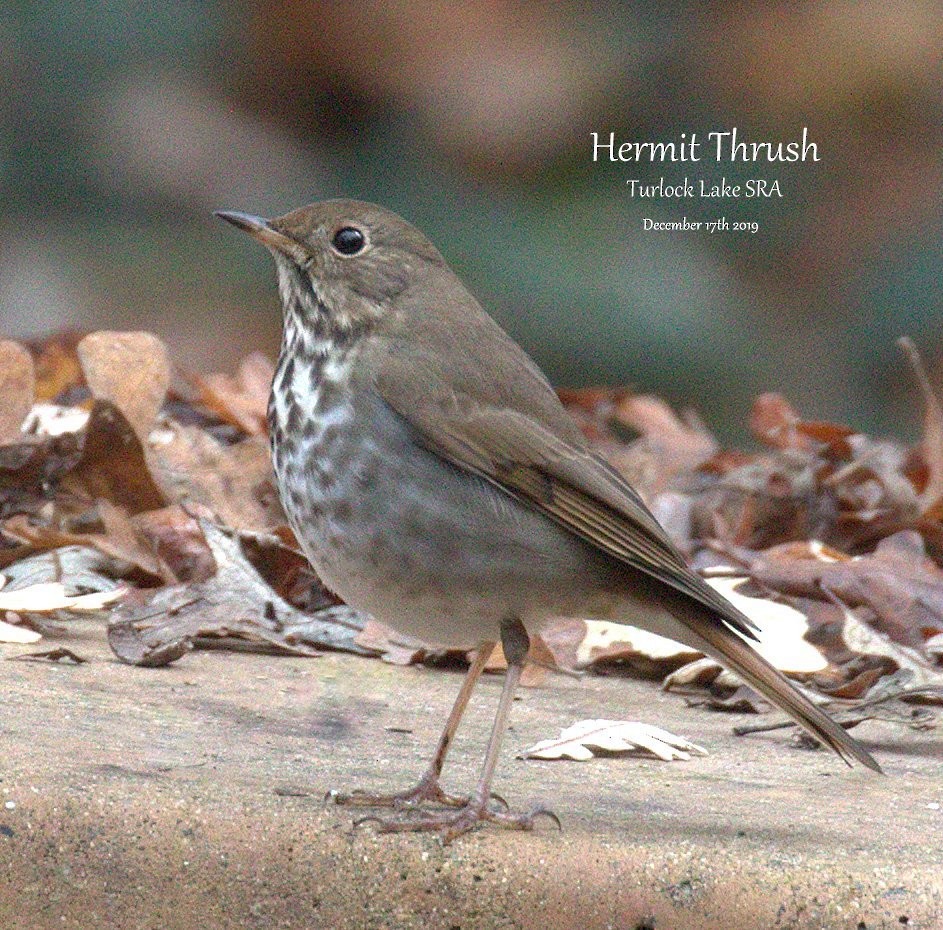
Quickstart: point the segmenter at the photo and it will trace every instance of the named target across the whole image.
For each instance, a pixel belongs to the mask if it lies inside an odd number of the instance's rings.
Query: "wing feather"
[[[389,354],[376,369],[376,386],[382,398],[415,429],[426,446],[459,467],[475,472],[613,557],[703,604],[743,635],[755,640],[756,625],[686,566],[675,546],[631,486],[600,458],[522,412],[481,403],[442,384],[423,383],[420,379],[430,373],[412,365],[400,353]],[[427,399],[416,405],[416,397]]]

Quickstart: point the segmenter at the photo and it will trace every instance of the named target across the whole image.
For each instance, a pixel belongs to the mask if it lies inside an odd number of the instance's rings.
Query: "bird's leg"
[[[483,766],[475,791],[457,813],[433,812],[413,821],[376,821],[380,832],[438,831],[445,845],[482,822],[493,822],[511,828],[525,830],[531,829],[537,816],[546,815],[559,825],[559,821],[553,813],[540,806],[524,814],[514,814],[508,811],[496,811],[489,808],[491,797],[491,785],[515,692],[529,648],[529,637],[522,623],[515,619],[502,622],[501,631],[503,647],[508,667]]]
[[[486,642],[479,647],[464,679],[440,737],[431,763],[417,785],[410,789],[391,794],[377,794],[355,789],[349,795],[331,791],[328,797],[338,805],[406,808],[415,807],[425,802],[432,802],[454,807],[463,807],[468,799],[449,795],[442,790],[439,781],[447,754],[475,686],[496,645],[496,642]]]

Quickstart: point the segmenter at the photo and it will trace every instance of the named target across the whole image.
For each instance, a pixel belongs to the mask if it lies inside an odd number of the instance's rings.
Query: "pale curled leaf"
[[[733,689],[737,688],[741,683],[739,678],[733,673],[720,667],[718,663],[712,658],[702,657],[683,666],[668,674],[662,682],[662,688],[667,691],[679,687],[685,687],[710,683],[716,686]]]
[[[749,597],[740,593],[737,589],[746,579],[741,577],[713,577],[707,579],[709,584],[721,593],[754,622],[759,629],[759,641],[753,646],[763,657],[781,671],[795,673],[812,673],[825,669],[828,664],[824,656],[810,643],[803,638],[808,628],[808,621],[803,614],[791,606],[765,598]]]
[[[123,588],[107,591],[75,596],[67,595],[65,586],[59,582],[37,583],[14,591],[0,591],[0,610],[19,612],[45,612],[63,609],[74,610],[99,610],[108,604],[120,599],[126,592]]]
[[[623,657],[632,654],[642,655],[656,661],[691,658],[699,654],[696,650],[665,637],[630,625],[606,621],[586,620],[585,625],[585,635],[576,652],[577,668],[585,668],[602,658]]]
[[[0,620],[0,642],[9,643],[31,644],[39,641],[42,637],[40,633],[36,631]]]
[[[707,755],[706,750],[691,742],[652,725],[636,722],[593,719],[578,722],[563,730],[559,737],[539,742],[520,753],[520,758],[552,759],[566,758],[578,761],[586,761],[596,756],[594,749],[610,753],[620,753],[651,756],[667,761],[676,760],[687,760],[693,755]]]

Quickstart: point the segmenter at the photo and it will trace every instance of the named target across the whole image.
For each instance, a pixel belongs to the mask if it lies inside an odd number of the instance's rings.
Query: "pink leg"
[[[475,686],[496,645],[493,641],[480,646],[469,668],[441,735],[432,761],[416,786],[400,792],[389,794],[377,794],[355,789],[349,795],[331,791],[328,796],[338,805],[406,808],[416,807],[427,801],[453,807],[464,807],[468,800],[450,795],[441,790],[439,781],[446,757]]]
[[[488,805],[492,797],[491,786],[515,691],[518,684],[529,645],[529,639],[523,624],[516,620],[502,624],[502,641],[508,664],[508,669],[481,773],[474,793],[457,812],[430,812],[415,820],[387,820],[371,817],[358,822],[375,822],[380,832],[406,832],[429,831],[439,832],[444,845],[483,822],[491,822],[514,829],[530,830],[539,815],[546,816],[560,826],[559,818],[541,806],[523,814],[492,810]]]

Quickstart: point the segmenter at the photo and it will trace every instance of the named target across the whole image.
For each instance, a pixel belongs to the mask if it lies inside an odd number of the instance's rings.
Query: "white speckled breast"
[[[304,364],[286,332],[286,349],[279,360],[270,412],[274,461],[280,496],[295,533],[322,580],[344,600],[405,633],[444,645],[470,647],[498,637],[501,620],[510,616],[540,622],[586,600],[586,585],[596,590],[610,566],[567,532],[547,532],[546,519],[475,476],[462,471],[427,450],[409,425],[386,405],[366,380],[353,377],[358,350],[331,348]]]

